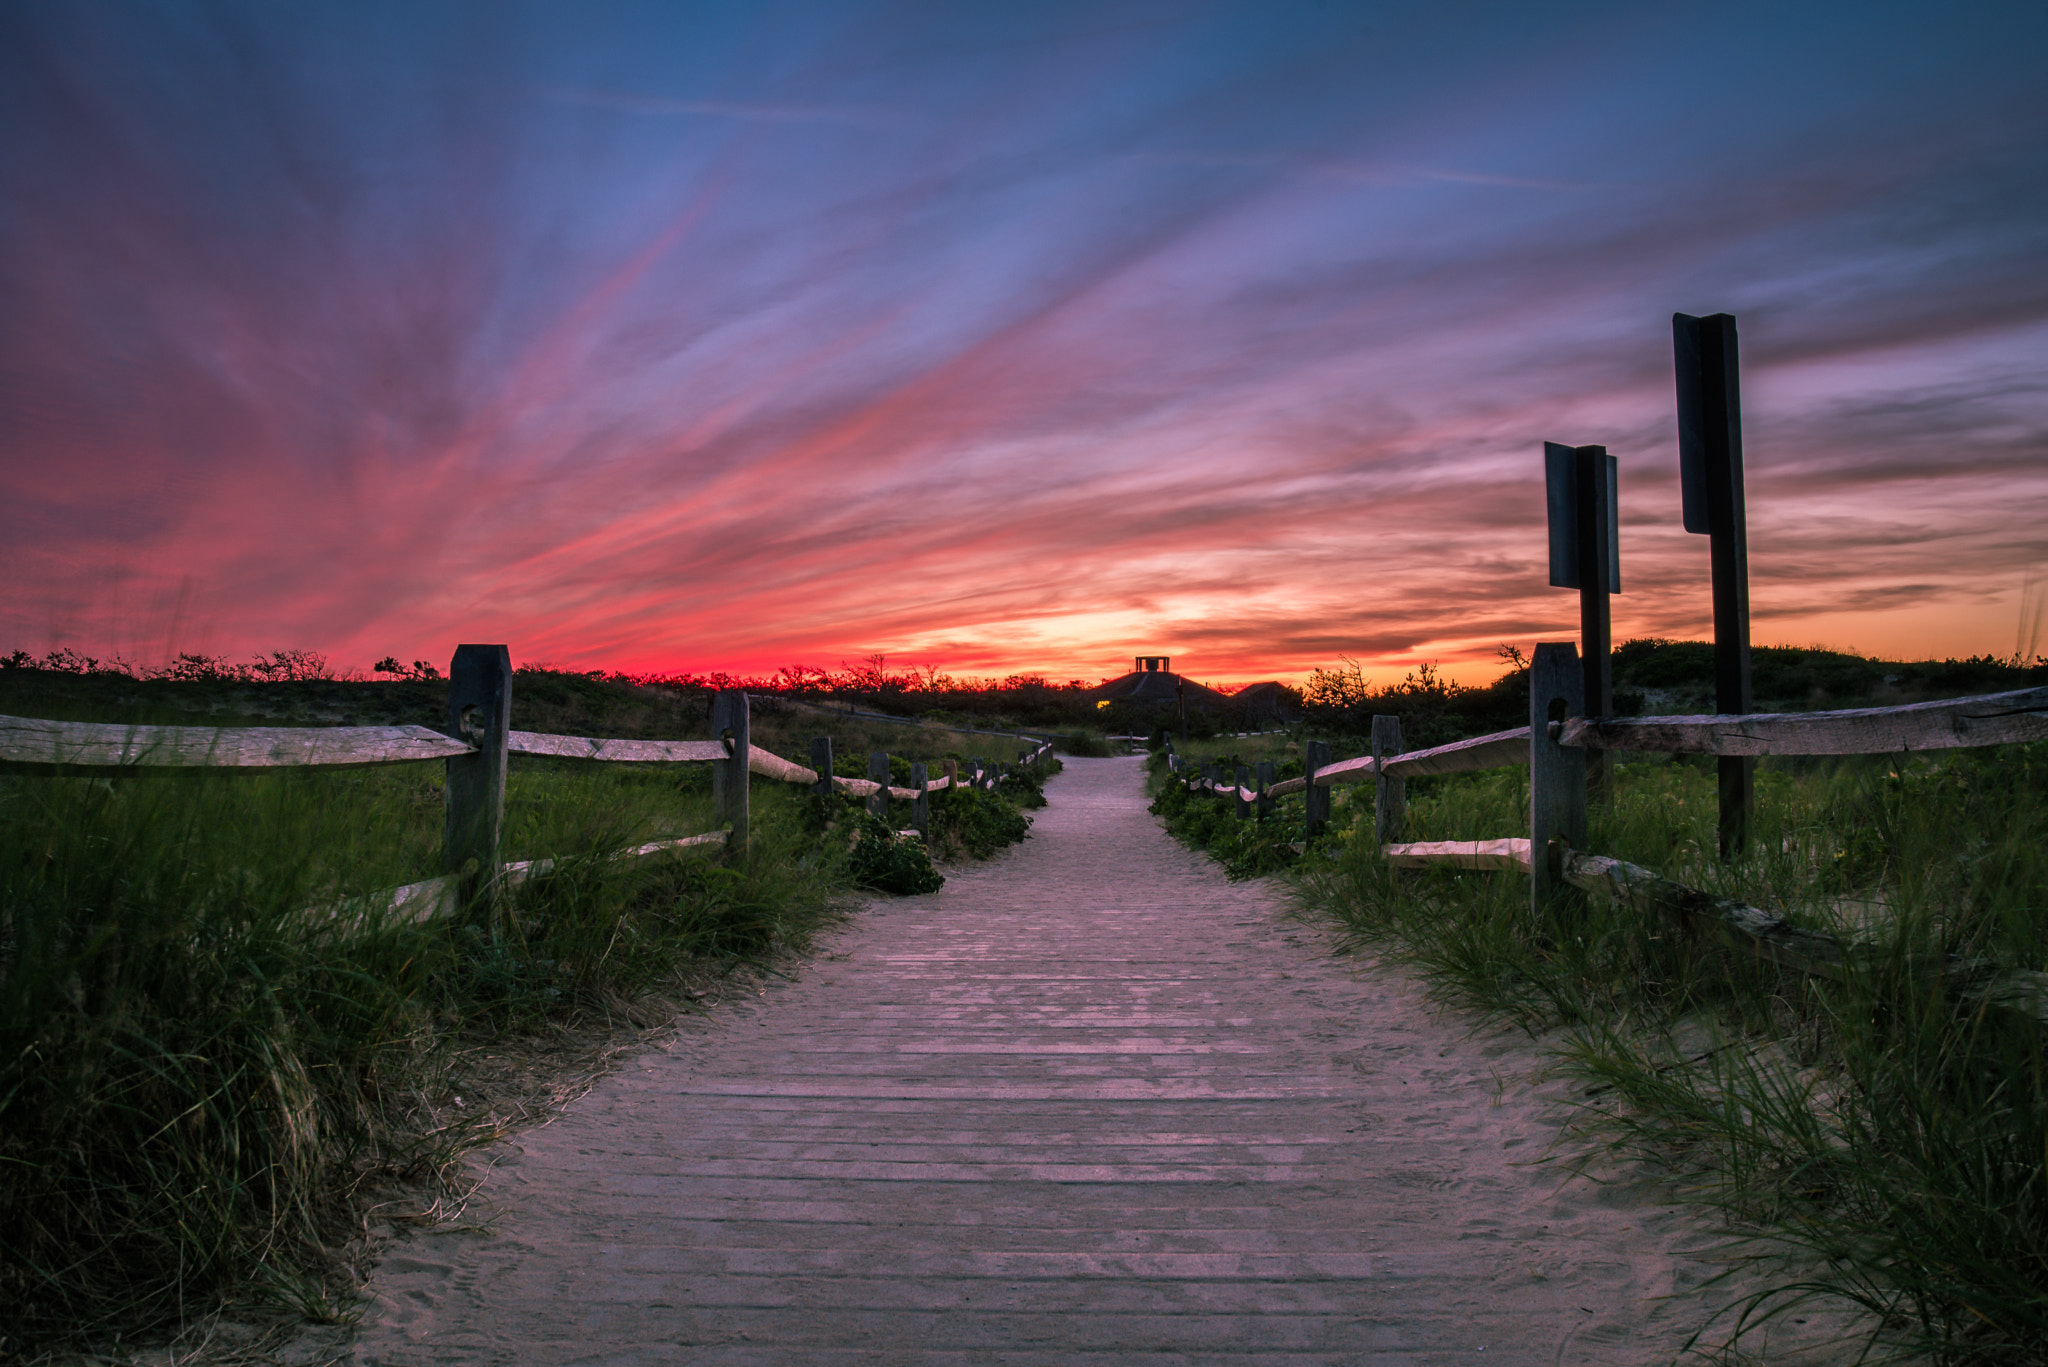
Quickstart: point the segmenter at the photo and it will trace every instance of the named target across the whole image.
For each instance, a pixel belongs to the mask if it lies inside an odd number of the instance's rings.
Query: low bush
[[[1058,742],[1069,756],[1094,758],[1107,757],[1125,752],[1099,732],[1091,730],[1080,730],[1060,738]]]
[[[1236,813],[1236,801],[1193,790],[1177,777],[1163,778],[1149,809],[1162,818],[1170,835],[1193,848],[1205,851],[1222,865],[1228,878],[1239,880],[1267,875],[1293,867],[1306,849],[1318,847],[1328,839],[1327,834],[1312,844],[1304,841],[1305,807],[1303,798],[1292,795],[1275,800],[1268,811],[1241,818]]]
[[[946,880],[935,868],[923,841],[913,834],[901,834],[880,818],[862,811],[856,819],[854,841],[847,858],[847,872],[854,886],[895,895],[914,895],[937,891]]]
[[[944,790],[929,797],[933,843],[945,853],[983,859],[1028,837],[1032,820],[1004,795],[970,787],[957,787]]]

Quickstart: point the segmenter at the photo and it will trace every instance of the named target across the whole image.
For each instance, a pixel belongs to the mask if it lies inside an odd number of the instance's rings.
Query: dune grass
[[[2048,745],[1763,767],[1750,856],[1727,865],[1713,857],[1716,801],[1712,771],[1685,761],[1618,765],[1612,807],[1594,811],[1590,847],[1868,946],[1838,978],[1800,977],[1626,908],[1573,895],[1532,913],[1522,877],[1441,869],[1394,871],[1355,833],[1337,864],[1304,863],[1296,887],[1305,911],[1334,917],[1357,937],[1418,967],[1445,997],[1479,1013],[1546,1033],[1586,1083],[1583,1132],[1591,1143],[1649,1156],[1686,1174],[1686,1185],[1774,1247],[1798,1255],[1772,1292],[1737,1309],[1744,1322],[1783,1313],[1810,1297],[1845,1297],[1873,1313],[1869,1350],[1907,1348],[1946,1363],[2036,1363],[2048,1354],[2048,1082],[2041,1028],[2018,1015],[1975,1008],[1945,990],[1939,966],[1953,955],[1993,968],[2041,970],[2048,955]],[[1480,839],[1517,832],[1526,818],[1526,773],[1503,770],[1409,783],[1410,839]]]
[[[708,780],[702,767],[583,766],[515,757],[508,783],[506,857],[556,859],[550,873],[519,888],[511,917],[472,912],[421,925],[379,914],[361,895],[437,874],[443,812],[439,766],[154,775],[112,779],[0,776],[0,1228],[0,1354],[169,1327],[233,1295],[324,1317],[345,1313],[326,1251],[359,1222],[363,1193],[392,1180],[429,1178],[492,1130],[448,1110],[449,1077],[466,1052],[561,1021],[622,1016],[686,965],[760,960],[803,943],[831,914],[844,883],[844,852],[816,838],[797,791],[756,783],[753,848],[736,863],[703,852],[627,861],[608,857],[641,841],[708,828]]]
[[[112,779],[0,773],[0,1231],[0,1360],[33,1350],[149,1339],[229,1301],[328,1319],[352,1313],[334,1250],[362,1232],[366,1202],[397,1183],[442,1181],[461,1152],[500,1133],[501,1116],[458,1095],[516,1050],[565,1030],[650,1025],[689,1003],[679,984],[803,947],[858,886],[908,892],[937,885],[924,849],[894,836],[904,807],[878,822],[851,800],[756,778],[750,851],[735,860],[714,847],[627,861],[619,851],[712,827],[709,767],[587,763],[515,754],[508,765],[503,858],[553,861],[498,910],[480,906],[422,925],[390,914],[376,893],[440,874],[445,810],[442,765],[427,762],[342,770],[156,772]],[[444,704],[432,682],[288,694],[229,688],[170,704],[51,690],[24,696],[36,713],[130,722],[191,721],[195,701],[216,721],[296,721],[301,707],[329,720],[424,720]],[[754,742],[806,764],[811,735],[833,735],[839,772],[865,775],[868,748],[890,752],[895,781],[906,785],[911,760],[1016,759],[1002,739],[937,728],[867,724],[771,699],[755,709]],[[520,675],[518,725],[575,734],[675,737],[702,725],[690,699],[573,675]],[[1024,837],[1053,761],[991,793],[962,789],[933,795],[931,848],[943,857],[979,858]],[[406,716],[355,716],[387,701]]]

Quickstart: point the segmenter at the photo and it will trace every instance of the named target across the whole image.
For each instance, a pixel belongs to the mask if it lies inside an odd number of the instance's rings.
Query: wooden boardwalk
[[[378,1270],[355,1360],[384,1367],[424,1364],[1235,1364],[1642,1363],[1666,1361],[1706,1314],[1702,1227],[1642,1191],[1577,1182],[1537,1160],[1555,1127],[1516,1076],[1532,1057],[1516,1042],[1473,1039],[1430,1016],[1401,978],[1327,953],[1314,934],[1282,919],[1270,889],[1225,883],[1214,865],[1167,840],[1144,809],[1137,760],[1069,761],[1029,842],[922,898],[886,899],[838,933],[803,972],[627,1066],[554,1123],[501,1145],[485,1196],[498,1212],[489,1234],[437,1232],[401,1244]]]

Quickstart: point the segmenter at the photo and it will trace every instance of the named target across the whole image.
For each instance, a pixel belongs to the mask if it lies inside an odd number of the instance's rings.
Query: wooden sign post
[[[714,695],[710,719],[713,737],[725,743],[729,757],[712,763],[714,824],[732,828],[726,846],[728,857],[744,853],[749,843],[750,805],[750,714],[748,696],[743,691],[725,690]]]
[[[1709,536],[1715,633],[1716,713],[1742,715],[1753,710],[1744,487],[1736,319],[1723,313],[1702,318],[1680,313],[1673,321],[1684,530]],[[1719,847],[1724,860],[1746,849],[1754,776],[1754,757],[1722,756],[1718,762],[1720,812]]]
[[[1601,445],[1574,447],[1545,442],[1546,493],[1549,513],[1550,585],[1580,590],[1580,659],[1586,716],[1608,717],[1613,714],[1611,596],[1620,592],[1618,533],[1618,461]],[[1587,756],[1588,791],[1604,801],[1609,793],[1610,757],[1602,750]]]
[[[444,851],[444,868],[459,875],[459,896],[465,904],[479,898],[495,901],[498,893],[512,685],[508,646],[468,644],[458,646],[449,666],[448,735],[476,746],[476,753],[446,759]]]

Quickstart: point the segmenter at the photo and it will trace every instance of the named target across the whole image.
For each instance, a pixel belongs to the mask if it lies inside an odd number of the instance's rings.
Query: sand
[[[376,1270],[353,1361],[371,1367],[423,1364],[1304,1364],[1639,1364],[1663,1362],[1747,1284],[1710,1286],[1729,1236],[1640,1170],[1577,1178],[1547,1156],[1570,1088],[1520,1036],[1484,1036],[1434,1011],[1402,973],[1332,953],[1326,936],[1286,917],[1276,887],[1226,882],[1215,864],[1172,843],[1145,810],[1138,760],[1069,760],[1028,842],[985,864],[954,869],[938,894],[876,901],[795,972],[625,1065],[556,1119],[484,1152],[487,1232],[427,1231],[396,1243]],[[1799,1350],[1814,1317],[1745,1344],[1761,1363],[1850,1361],[1849,1349]]]

